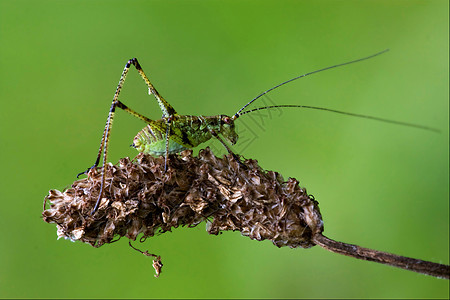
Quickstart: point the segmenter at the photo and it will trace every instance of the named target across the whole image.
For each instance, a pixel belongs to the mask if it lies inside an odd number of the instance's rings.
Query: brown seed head
[[[359,259],[373,261],[440,278],[450,279],[450,266],[397,255],[332,240],[322,235],[323,224],[317,201],[298,185],[298,181],[290,178],[285,182],[280,174],[260,168],[256,160],[247,160],[243,163],[237,161],[232,155],[216,158],[208,148],[201,151],[197,157],[192,157],[192,151],[185,151],[178,155],[170,156],[168,172],[164,172],[164,157],[155,158],[141,153],[132,161],[128,158],[121,159],[117,165],[108,165],[103,198],[97,211],[92,214],[99,195],[102,178],[101,169],[91,169],[86,179],[74,181],[72,187],[62,192],[52,189],[45,198],[43,216],[44,221],[57,224],[58,237],[85,242],[95,247],[115,241],[114,238],[125,236],[134,241],[141,234],[141,241],[158,233],[168,231],[179,226],[194,227],[206,219],[208,223],[207,232],[216,235],[225,230],[240,231],[242,235],[258,240],[270,240],[278,247],[284,246],[308,248],[317,244],[327,250]],[[130,246],[146,256],[154,257],[153,266],[158,278],[163,265],[160,256],[133,247],[130,242]],[[50,204],[49,209],[44,208],[48,200]]]
[[[311,241],[313,234],[323,232],[323,224],[317,202],[307,194],[306,190],[299,187],[297,180],[290,178],[285,182],[279,173],[262,170],[255,160],[245,160],[245,166],[239,163],[230,155],[218,159],[208,148],[200,151],[197,157],[192,157],[192,151],[188,150],[178,155],[170,156],[169,169],[164,174],[164,158],[140,154],[132,161],[128,158],[121,159],[117,165],[108,165],[103,198],[97,212],[90,216],[100,192],[101,170],[93,169],[88,173],[88,178],[75,181],[71,187],[63,192],[51,190],[44,200],[50,202],[50,207],[42,212],[44,221],[57,224],[58,237],[85,242],[97,247],[114,241],[115,237],[125,236],[133,241],[141,233],[143,240],[160,232],[165,232],[180,226],[193,227],[208,219],[208,233],[216,235],[225,230],[239,231],[244,235],[257,240],[270,240],[278,247],[284,246],[309,248],[316,244]]]

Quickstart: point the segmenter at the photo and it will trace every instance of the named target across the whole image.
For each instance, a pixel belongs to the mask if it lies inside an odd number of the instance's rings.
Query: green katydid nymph
[[[389,50],[385,50],[372,55],[351,61],[327,67],[304,74],[283,82],[258,95],[231,116],[224,115],[206,116],[179,115],[175,110],[158,92],[145,74],[136,58],[130,59],[126,64],[113,98],[97,156],[94,165],[78,175],[85,174],[91,169],[98,167],[103,153],[102,170],[102,179],[100,192],[92,214],[94,214],[98,208],[104,193],[103,188],[105,181],[105,176],[109,139],[116,108],[119,108],[140,119],[147,124],[135,137],[132,145],[140,152],[157,156],[165,155],[165,170],[167,170],[168,158],[169,154],[175,154],[187,149],[194,148],[214,137],[220,141],[227,150],[231,154],[240,162],[239,158],[230,149],[226,142],[234,145],[238,139],[234,123],[236,119],[245,114],[265,109],[294,107],[321,110],[380,121],[435,131],[435,129],[419,125],[380,118],[319,107],[303,105],[280,105],[266,106],[244,111],[248,106],[261,97],[277,88],[300,78],[330,69],[366,60],[384,53]],[[119,100],[119,95],[131,65],[134,66],[148,87],[149,93],[154,95],[162,112],[162,118],[158,120],[152,120],[131,109]]]

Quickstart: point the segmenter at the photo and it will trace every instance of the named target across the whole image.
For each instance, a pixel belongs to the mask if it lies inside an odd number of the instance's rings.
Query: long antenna
[[[377,117],[359,114],[341,111],[327,108],[319,107],[304,105],[276,105],[272,106],[261,107],[242,112],[238,116],[246,115],[245,114],[265,109],[282,108],[302,108],[318,110],[327,111],[356,117],[370,119],[383,122],[399,125],[417,128],[439,133],[440,130],[426,126],[410,123],[398,121]]]
[[[281,83],[265,91],[259,95],[257,96],[245,105],[233,116],[233,119],[237,119],[241,114],[241,110],[242,111],[248,106],[256,100],[264,95],[281,86],[298,79],[323,71],[342,66],[350,64],[369,59],[389,51],[389,49],[386,49],[382,51],[366,57],[343,63],[331,66],[321,69],[310,72],[296,77]]]

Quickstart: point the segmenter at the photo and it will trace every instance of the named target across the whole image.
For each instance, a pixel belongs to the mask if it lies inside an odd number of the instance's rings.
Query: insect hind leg
[[[148,124],[154,123],[155,122],[129,108],[124,104],[118,100],[119,94],[122,88],[131,65],[135,67],[139,74],[143,79],[148,87],[149,93],[154,95],[162,111],[164,116],[169,118],[177,112],[166,102],[151,83],[145,74],[136,58],[133,58],[128,61],[123,71],[114,95],[101,141],[96,160],[93,166],[89,168],[85,171],[78,174],[77,177],[88,172],[93,168],[99,167],[101,157],[103,156],[102,165],[102,176],[100,192],[96,203],[91,215],[95,213],[99,205],[104,193],[103,188],[105,185],[105,174],[107,166],[106,164],[108,151],[109,138],[115,111],[117,107],[122,109],[134,116],[142,120]]]

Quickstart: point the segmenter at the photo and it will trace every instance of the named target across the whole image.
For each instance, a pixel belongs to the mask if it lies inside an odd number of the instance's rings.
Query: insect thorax
[[[234,145],[238,138],[238,136],[235,131],[234,121],[231,117],[224,115],[220,115],[216,116],[206,116],[192,117],[191,126],[191,130],[199,134],[192,134],[193,139],[192,140],[196,146],[212,138],[213,132],[216,134],[220,134],[230,143]]]

